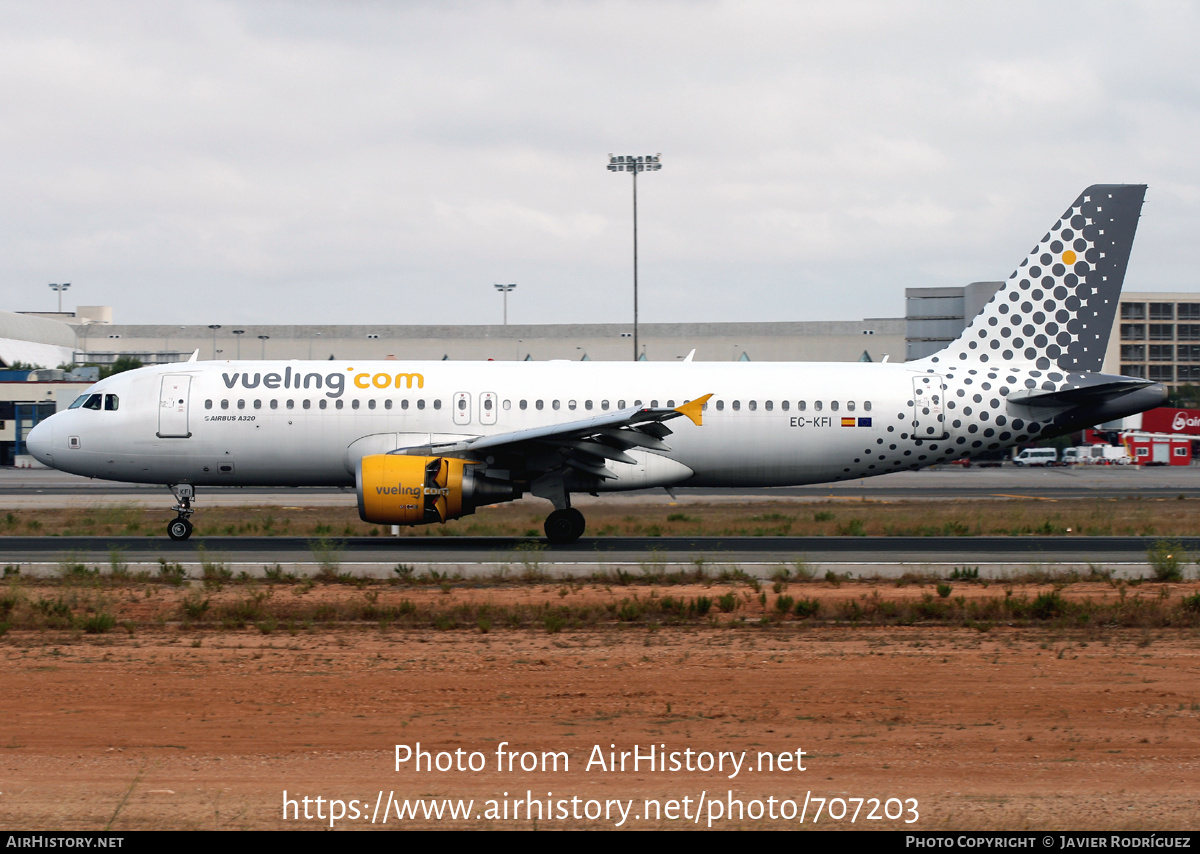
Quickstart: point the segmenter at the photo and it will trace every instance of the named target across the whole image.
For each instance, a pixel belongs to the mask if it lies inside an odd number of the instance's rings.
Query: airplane
[[[177,500],[167,534],[178,541],[190,537],[197,489],[210,486],[354,486],[361,518],[372,524],[413,525],[445,522],[530,493],[554,505],[543,526],[550,544],[573,543],[587,524],[570,495],[662,487],[768,487],[841,481],[920,468],[1051,437],[1155,407],[1167,398],[1165,387],[1147,380],[1100,373],[1146,188],[1142,185],[1097,185],[1087,188],[1054,223],[958,339],[933,356],[904,363],[700,363],[596,362],[196,361],[147,367],[104,378],[29,433],[26,445],[36,460],[64,472],[117,481],[167,485]]]

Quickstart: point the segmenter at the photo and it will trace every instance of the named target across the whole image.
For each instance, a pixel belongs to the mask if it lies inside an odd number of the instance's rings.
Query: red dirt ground
[[[633,802],[623,827],[707,827],[716,804],[738,799],[751,814],[713,821],[713,829],[799,827],[798,818],[755,818],[756,803],[783,813],[810,798],[877,799],[901,819],[869,820],[870,800],[852,825],[855,801],[840,822],[822,812],[815,826],[905,829],[1197,829],[1200,825],[1200,647],[1193,629],[1094,630],[1085,634],[1053,629],[816,628],[794,623],[770,627],[606,627],[549,634],[541,630],[441,631],[363,626],[296,633],[164,627],[94,636],[14,629],[0,641],[3,711],[0,721],[0,825],[15,829],[317,829],[329,826],[327,801],[309,803],[310,820],[284,820],[284,791],[303,815],[303,797],[359,801],[360,818],[335,821],[336,827],[614,828],[620,819],[603,815],[604,801]],[[601,754],[662,746],[668,751],[746,751],[748,765],[763,753],[803,755],[804,770],[701,771],[586,767],[598,744]],[[469,820],[371,818],[379,797],[474,800]],[[482,754],[482,771],[395,768],[395,744]],[[570,770],[497,770],[499,743],[516,752],[566,751]],[[528,794],[552,808],[535,822],[512,804]],[[655,817],[645,799],[676,800],[675,811]],[[600,818],[559,818],[566,813],[601,810]],[[804,827],[813,826],[816,801],[810,799]]]

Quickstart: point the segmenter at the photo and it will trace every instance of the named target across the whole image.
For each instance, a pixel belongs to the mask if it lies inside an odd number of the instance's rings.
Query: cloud
[[[500,313],[492,281],[521,282],[509,305],[514,322],[624,321],[630,319],[631,178],[604,170],[608,153],[663,153],[665,168],[639,183],[639,237],[644,320],[835,319],[902,313],[903,288],[1004,277],[1055,215],[1089,182],[1151,183],[1129,285],[1148,289],[1195,289],[1182,249],[1197,229],[1200,180],[1194,158],[1200,73],[1192,44],[1199,13],[1190,4],[1069,2],[1053,4],[625,2],[393,3],[133,2],[0,5],[0,152],[9,168],[0,171],[1,292],[8,309],[48,308],[47,281],[72,280],[75,301],[111,304],[122,322],[369,322],[494,322]]]

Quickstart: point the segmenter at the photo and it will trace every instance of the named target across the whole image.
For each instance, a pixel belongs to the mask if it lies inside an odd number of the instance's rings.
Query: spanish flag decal
[[[852,427],[856,426],[856,419],[853,417],[841,417],[841,427]]]

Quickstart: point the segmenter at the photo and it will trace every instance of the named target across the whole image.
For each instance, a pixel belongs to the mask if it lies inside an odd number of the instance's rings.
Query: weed
[[[1178,541],[1164,540],[1156,540],[1148,550],[1148,560],[1154,572],[1155,580],[1164,582],[1179,581],[1183,578],[1182,564],[1190,562],[1191,558],[1183,547]]]
[[[85,632],[91,634],[106,633],[116,626],[116,620],[114,615],[106,611],[89,615],[84,620],[82,625]]]
[[[334,540],[325,537],[321,537],[314,540],[309,540],[307,544],[319,568],[317,575],[318,579],[325,581],[333,581],[338,579],[342,550],[346,544],[342,541]]]
[[[815,599],[805,598],[801,598],[795,603],[794,612],[798,617],[805,618],[816,616],[820,608],[820,601]]]
[[[165,558],[158,558],[159,568],[157,576],[159,580],[164,582],[172,586],[180,586],[186,578],[186,572],[180,563],[168,563]]]

